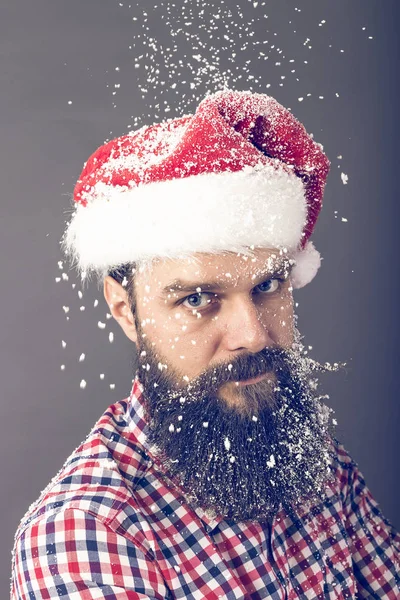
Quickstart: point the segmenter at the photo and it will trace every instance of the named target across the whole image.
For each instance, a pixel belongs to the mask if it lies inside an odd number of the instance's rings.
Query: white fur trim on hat
[[[283,248],[294,257],[297,263],[292,272],[292,286],[297,288],[307,284],[318,269],[316,258],[318,254],[310,241],[302,252],[298,252],[307,212],[303,183],[293,172],[277,163],[245,168],[238,172],[211,173],[140,185],[132,188],[113,187],[99,182],[91,191],[87,206],[77,205],[62,241],[65,252],[73,258],[83,276],[92,271],[103,274],[115,267],[131,262],[145,262],[157,258],[177,258],[200,252],[213,253],[224,251],[244,252],[251,246],[260,247]]]
[[[101,182],[96,184],[90,193],[91,199],[86,206],[78,205],[62,241],[65,250],[75,260],[80,271],[102,271],[125,263],[145,261],[156,257],[173,258],[198,252],[240,251],[249,246],[282,247],[295,249],[300,241],[307,214],[303,183],[293,172],[277,163],[246,168],[238,172],[208,173],[169,181],[144,184],[131,188],[113,187]]]

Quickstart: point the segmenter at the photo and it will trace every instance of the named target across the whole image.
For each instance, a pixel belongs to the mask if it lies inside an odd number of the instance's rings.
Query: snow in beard
[[[177,385],[181,378],[169,369],[157,368],[159,357],[143,336],[140,343],[141,381],[145,391],[146,405],[144,418],[148,424],[145,445],[168,476],[183,490],[188,501],[214,515],[223,515],[238,521],[269,519],[282,506],[309,505],[323,498],[332,476],[331,411],[323,402],[328,396],[317,395],[318,380],[314,378],[313,371],[327,370],[302,354],[298,331],[292,352],[274,348],[246,357],[240,356],[230,370],[221,365],[209,369],[189,385]],[[249,388],[251,395],[252,414],[229,405],[216,394],[220,383],[245,376],[257,364],[265,370],[267,364],[279,378],[273,394],[262,382]],[[242,401],[249,405],[249,392],[244,389]]]

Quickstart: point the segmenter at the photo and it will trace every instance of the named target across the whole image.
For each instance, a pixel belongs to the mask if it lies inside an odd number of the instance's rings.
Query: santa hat
[[[92,271],[102,274],[129,262],[142,263],[157,258],[180,258],[197,252],[218,253],[225,251],[241,252],[257,247],[281,249],[296,261],[292,274],[292,287],[299,288],[312,281],[322,261],[310,238],[322,205],[323,192],[330,164],[322,150],[291,113],[270,96],[247,92],[221,91],[207,97],[200,103],[195,114],[146,127],[113,140],[100,147],[87,161],[74,190],[75,209],[62,241],[65,250],[75,261],[83,276]]]

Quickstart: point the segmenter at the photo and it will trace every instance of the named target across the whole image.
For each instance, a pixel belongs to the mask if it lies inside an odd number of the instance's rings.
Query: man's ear
[[[138,336],[135,324],[135,320],[131,310],[128,294],[125,288],[109,275],[104,280],[104,296],[113,317],[119,324],[128,338],[136,344]]]

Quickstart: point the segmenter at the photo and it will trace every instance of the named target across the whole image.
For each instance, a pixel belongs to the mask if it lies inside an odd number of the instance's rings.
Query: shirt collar
[[[127,409],[127,423],[130,430],[138,441],[142,445],[147,449],[148,445],[147,441],[148,433],[148,426],[145,418],[144,397],[144,388],[139,379],[138,374],[133,381],[132,389],[129,397]]]

